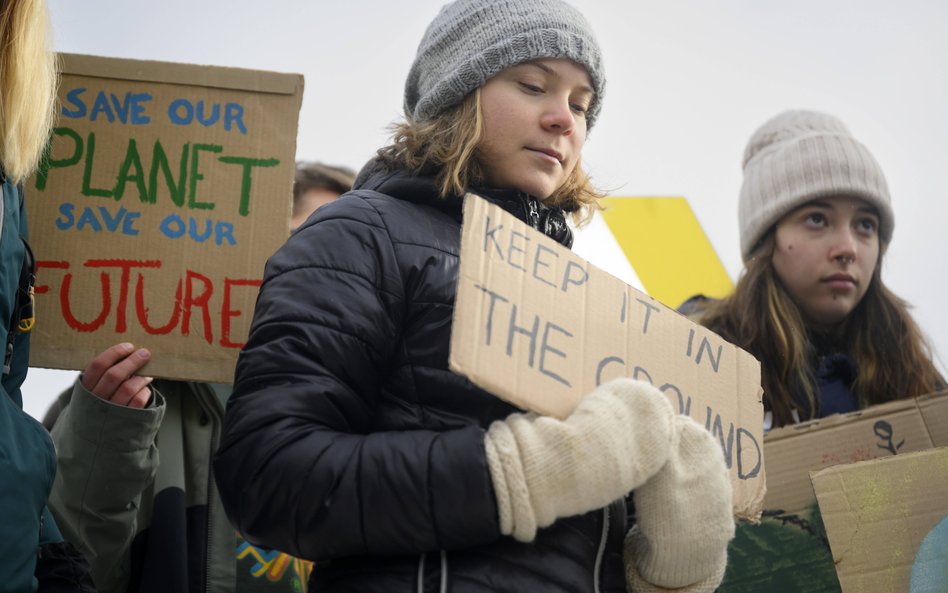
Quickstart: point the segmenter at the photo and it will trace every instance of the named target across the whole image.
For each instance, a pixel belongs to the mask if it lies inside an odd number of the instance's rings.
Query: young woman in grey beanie
[[[946,386],[932,362],[931,352],[904,301],[888,290],[881,278],[882,258],[892,238],[894,219],[888,188],[879,164],[865,146],[853,137],[840,119],[814,111],[786,111],[767,121],[751,137],[744,155],[744,180],[739,199],[740,241],[745,268],[732,295],[717,303],[707,303],[700,322],[756,356],[761,363],[765,408],[770,425],[777,426],[859,409],[868,405],[929,393]]]
[[[427,29],[405,85],[405,121],[396,127],[394,138],[359,175],[354,190],[323,208],[301,226],[268,263],[248,341],[240,357],[214,472],[228,514],[248,540],[317,561],[310,584],[315,591],[406,592],[543,591],[547,592],[712,591],[723,577],[727,544],[734,532],[729,479],[720,448],[707,431],[686,417],[676,415],[666,397],[650,385],[625,378],[602,386],[586,396],[566,421],[525,413],[448,370],[450,329],[456,291],[462,201],[471,193],[497,204],[567,247],[573,241],[565,216],[583,219],[600,197],[580,165],[580,152],[601,108],[605,80],[599,47],[583,15],[560,0],[460,0],[444,7]],[[633,495],[638,515],[631,530],[626,499]]]

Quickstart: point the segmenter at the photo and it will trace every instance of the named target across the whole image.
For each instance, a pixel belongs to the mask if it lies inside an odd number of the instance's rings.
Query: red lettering
[[[190,336],[193,322],[199,333],[195,338],[204,340],[209,345],[239,349],[245,344],[234,335],[235,327],[245,325],[242,321],[250,312],[240,304],[245,302],[246,289],[252,297],[263,283],[258,279],[211,278],[193,270],[186,270],[177,282],[167,321],[155,318],[153,307],[149,307],[146,298],[153,304],[172,297],[169,293],[156,294],[154,289],[146,295],[147,269],[159,270],[163,267],[162,260],[90,259],[81,264],[83,273],[70,271],[78,262],[45,260],[36,262],[44,283],[36,286],[36,295],[57,294],[63,322],[72,330],[85,333],[101,331],[111,322],[110,315],[115,314],[115,334],[142,332],[149,335],[167,335],[179,332],[183,336]],[[219,342],[214,341],[215,326],[219,322]],[[100,301],[95,303],[96,293],[100,293]],[[47,270],[62,270],[62,273],[51,273]],[[220,298],[219,310],[217,301],[212,303],[213,298]],[[94,275],[98,272],[98,288]],[[133,274],[137,277],[132,287]],[[222,290],[216,291],[215,282]],[[56,276],[61,276],[58,286]]]
[[[161,261],[153,260],[147,260],[139,261],[123,259],[104,260],[88,260],[84,265],[91,268],[105,268],[116,267],[121,269],[119,292],[119,298],[116,311],[116,324],[115,331],[121,334],[127,332],[126,314],[128,295],[128,287],[131,268],[135,267],[154,268],[161,268]]]
[[[60,292],[60,302],[64,319],[69,327],[80,332],[91,332],[97,330],[104,324],[109,312],[111,304],[110,281],[109,275],[105,273],[100,274],[100,278],[102,290],[102,309],[99,315],[92,321],[88,323],[80,322],[74,315],[71,308],[69,298],[69,292],[72,280],[72,273],[67,273],[63,279]]]
[[[37,260],[36,264],[37,276],[37,282],[40,278],[39,270],[43,268],[64,269],[69,269],[70,265],[67,261],[49,261]],[[34,294],[38,295],[47,293],[49,290],[49,285],[37,284],[34,287]]]
[[[136,311],[138,320],[145,331],[151,335],[162,335],[169,334],[173,328],[177,327],[182,311],[181,303],[182,287],[182,283],[180,279],[177,284],[173,310],[171,319],[166,325],[159,327],[155,327],[151,326],[147,318],[147,313],[149,309],[144,305],[144,299],[143,276],[139,273],[136,288]]]
[[[224,289],[223,302],[221,316],[221,336],[220,345],[225,347],[240,348],[245,344],[231,341],[230,336],[231,318],[242,315],[242,311],[236,311],[231,308],[231,293],[232,287],[239,286],[246,286],[258,288],[262,285],[262,280],[235,280],[228,278],[224,278]]]
[[[211,280],[207,277],[191,270],[187,270],[186,275],[186,292],[183,305],[184,311],[184,317],[182,323],[182,335],[190,335],[190,323],[193,307],[197,306],[201,308],[203,312],[204,337],[208,344],[213,343],[213,336],[211,326],[211,319],[209,309],[209,303],[213,290],[213,285]],[[193,280],[199,280],[204,286],[204,291],[196,296],[193,290]]]

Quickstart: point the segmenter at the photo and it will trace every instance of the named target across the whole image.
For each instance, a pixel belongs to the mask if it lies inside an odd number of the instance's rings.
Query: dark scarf
[[[441,196],[433,174],[423,173],[414,174],[401,169],[389,169],[377,159],[373,159],[363,166],[352,189],[366,189],[380,192],[401,200],[427,205],[439,209],[461,222],[464,195]],[[560,208],[547,206],[540,200],[524,192],[514,189],[501,189],[477,186],[469,188],[470,193],[476,194],[501,207],[522,221],[570,249],[573,242],[572,232],[567,224],[564,211]]]

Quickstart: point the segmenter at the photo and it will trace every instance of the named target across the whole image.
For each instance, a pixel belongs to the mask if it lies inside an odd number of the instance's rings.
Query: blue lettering
[[[55,222],[56,226],[61,230],[66,230],[74,225],[75,220],[73,212],[74,210],[74,205],[70,203],[62,203],[59,207],[60,212],[64,218],[57,218]]]
[[[242,134],[246,134],[247,130],[242,120],[244,110],[242,106],[236,103],[228,103],[225,107],[225,119],[224,124],[225,130],[230,131],[233,124],[235,123]]]
[[[220,117],[220,103],[214,103],[211,112],[210,116],[205,115],[205,105],[203,100],[197,102],[197,108],[196,112],[198,121],[205,127],[209,127],[218,121]]]
[[[63,115],[70,118],[81,118],[85,116],[87,112],[87,107],[80,97],[87,89],[83,87],[71,89],[66,95],[66,102],[70,103],[75,106],[75,110],[68,110],[64,104],[61,110]]]
[[[111,214],[107,208],[100,206],[99,211],[102,219],[107,229],[111,232],[115,232],[118,228],[120,223],[126,212],[125,207],[120,207],[120,209],[114,218],[111,215]]]
[[[83,230],[84,227],[89,226],[96,232],[100,232],[102,229],[101,225],[94,213],[90,208],[85,208],[76,225],[76,230]]]
[[[136,93],[126,92],[123,97],[100,90],[96,95],[90,112],[82,97],[87,90],[84,86],[71,89],[67,92],[61,112],[67,118],[84,118],[88,113],[90,122],[98,119],[100,115],[105,117],[111,124],[117,120],[121,123],[139,125],[150,123],[150,117],[145,114],[145,103],[152,100],[152,95],[148,93]],[[70,105],[73,108],[67,108],[66,104]]]
[[[90,115],[90,121],[95,121],[100,113],[104,113],[110,123],[114,123],[115,117],[104,91],[100,91],[96,96]]]
[[[205,231],[201,234],[198,233],[196,220],[192,217],[189,217],[189,234],[192,239],[201,244],[209,238],[213,229],[211,219],[205,219]]]
[[[141,217],[141,212],[128,212],[125,217],[123,224],[122,229],[123,234],[134,236],[139,234],[139,230],[134,227],[134,221]]]
[[[185,99],[176,99],[169,104],[168,111],[168,117],[173,124],[180,125],[189,125],[193,119],[194,115],[193,107],[190,102]],[[182,107],[184,110],[184,115],[179,115]]]
[[[77,221],[75,212],[76,206],[71,203],[61,203],[58,208],[60,215],[55,221],[57,228],[64,231],[74,227],[78,231],[88,228],[95,232],[100,232],[104,229],[110,232],[120,232],[126,235],[134,236],[139,234],[139,229],[135,228],[135,221],[142,215],[138,212],[131,212],[122,207],[113,215],[108,208],[100,206],[96,208],[88,207],[84,208]]]
[[[233,224],[227,222],[219,221],[216,226],[215,230],[216,234],[216,244],[221,246],[225,238],[230,245],[235,245],[236,242],[233,236],[234,227]]]
[[[150,117],[144,114],[144,109],[143,102],[147,102],[152,100],[152,95],[149,93],[128,94],[131,105],[130,107],[131,123],[135,125],[150,124]]]
[[[186,226],[180,216],[173,214],[169,214],[160,224],[160,229],[163,234],[170,238],[175,239],[179,238],[187,232]]]
[[[118,98],[115,94],[110,94],[111,101],[119,120],[123,123],[127,123],[129,111],[129,95],[126,94],[124,102],[120,102]]]

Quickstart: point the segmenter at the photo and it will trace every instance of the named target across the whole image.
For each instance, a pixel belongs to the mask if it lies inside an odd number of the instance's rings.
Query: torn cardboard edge
[[[105,57],[81,54],[59,53],[63,72],[74,75],[139,82],[193,86],[262,93],[291,95],[297,93],[303,83],[303,77],[299,74],[244,69],[242,68]]]

